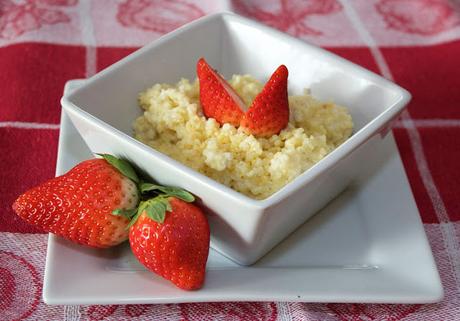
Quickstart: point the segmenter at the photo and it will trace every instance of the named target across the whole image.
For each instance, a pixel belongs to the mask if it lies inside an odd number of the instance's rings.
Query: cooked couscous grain
[[[351,135],[353,126],[352,118],[346,108],[330,102],[321,102],[315,99],[306,90],[303,95],[289,96],[290,118],[288,126],[277,135],[267,138],[258,138],[247,134],[241,129],[228,124],[220,126],[213,118],[207,119],[203,116],[199,100],[199,85],[197,81],[191,82],[185,78],[175,85],[157,84],[141,93],[139,97],[140,106],[146,111],[134,122],[134,135],[136,139],[202,173],[250,197],[257,199],[267,198],[305,171],[342,143]],[[229,82],[248,106],[262,89],[263,85],[259,81],[248,75],[235,75]]]

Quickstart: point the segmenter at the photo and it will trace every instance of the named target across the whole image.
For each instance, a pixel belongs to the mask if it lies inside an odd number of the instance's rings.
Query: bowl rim
[[[350,154],[372,136],[387,126],[392,119],[398,116],[411,99],[411,95],[407,90],[380,76],[331,52],[260,23],[230,12],[221,12],[208,15],[188,23],[169,33],[164,35],[130,54],[89,78],[78,88],[71,93],[61,98],[61,106],[68,112],[78,114],[88,122],[102,130],[109,132],[121,139],[150,154],[165,165],[169,164],[184,175],[195,180],[198,180],[208,188],[213,189],[229,197],[245,206],[257,210],[261,210],[277,204],[297,191]],[[111,72],[119,68],[128,62],[159,46],[178,35],[203,24],[207,24],[219,20],[223,23],[242,23],[250,27],[258,29],[275,37],[281,37],[301,47],[307,48],[331,60],[341,63],[343,67],[353,70],[354,74],[364,78],[398,94],[394,103],[386,107],[386,109],[356,132],[351,135],[348,139],[311,167],[299,175],[280,189],[265,199],[254,199],[219,182],[158,151],[96,117],[74,104],[72,100],[81,91],[96,81],[110,76]]]

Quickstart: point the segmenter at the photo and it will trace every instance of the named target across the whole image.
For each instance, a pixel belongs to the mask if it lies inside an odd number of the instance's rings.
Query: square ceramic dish
[[[179,186],[190,191],[200,198],[209,215],[212,234],[211,247],[241,264],[247,265],[254,263],[349,185],[357,175],[370,171],[375,165],[368,161],[368,156],[360,146],[367,144],[379,144],[383,138],[378,134],[399,114],[410,99],[410,94],[400,87],[362,68],[335,55],[258,23],[232,14],[225,13],[205,17],[176,30],[130,55],[94,76],[74,92],[62,99],[63,107],[92,152],[109,153],[126,158],[162,184]],[[355,124],[354,134],[343,144],[307,171],[269,198],[262,200],[255,200],[241,194],[201,174],[137,141],[132,136],[132,123],[142,113],[137,104],[138,93],[156,83],[174,83],[183,77],[194,80],[196,61],[203,56],[226,77],[236,74],[248,73],[264,81],[278,65],[285,64],[290,71],[289,86],[290,93],[298,93],[308,86],[314,96],[323,100],[332,100],[349,108]]]

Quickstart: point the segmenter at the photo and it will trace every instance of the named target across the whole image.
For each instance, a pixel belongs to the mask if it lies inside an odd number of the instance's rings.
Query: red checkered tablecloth
[[[460,2],[456,0],[235,0],[231,1],[217,0],[0,0],[0,284],[0,320],[290,320],[460,320],[460,90]],[[438,304],[418,305],[311,304],[283,302],[259,303],[225,303],[105,306],[46,306],[41,299],[47,236],[38,229],[27,225],[15,216],[10,207],[14,199],[23,191],[53,176],[55,170],[60,111],[59,101],[66,80],[88,77],[143,45],[187,22],[209,13],[229,9],[253,18],[300,38],[326,48],[398,83],[413,93],[413,100],[393,129],[404,164],[444,285],[445,299]]]

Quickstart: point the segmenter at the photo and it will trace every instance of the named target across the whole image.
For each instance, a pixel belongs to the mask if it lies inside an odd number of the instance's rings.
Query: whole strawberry
[[[38,226],[44,230],[79,244],[100,248],[104,248],[116,245],[128,239],[127,227],[130,221],[125,217],[112,214],[122,210],[130,210],[136,208],[139,200],[139,195],[136,183],[139,179],[129,164],[110,155],[101,155],[105,159],[93,159],[82,162],[63,175],[55,178],[27,191],[18,198],[12,206],[16,214],[32,225]]]
[[[143,191],[150,190],[159,190],[164,193],[146,201],[141,202],[138,213],[133,219],[129,234],[129,239],[132,251],[139,261],[150,270],[175,284],[179,288],[187,290],[199,289],[204,284],[206,264],[209,252],[210,238],[210,231],[206,217],[198,207],[188,202],[193,202],[193,196],[187,192],[150,184],[146,184],[140,189]]]

